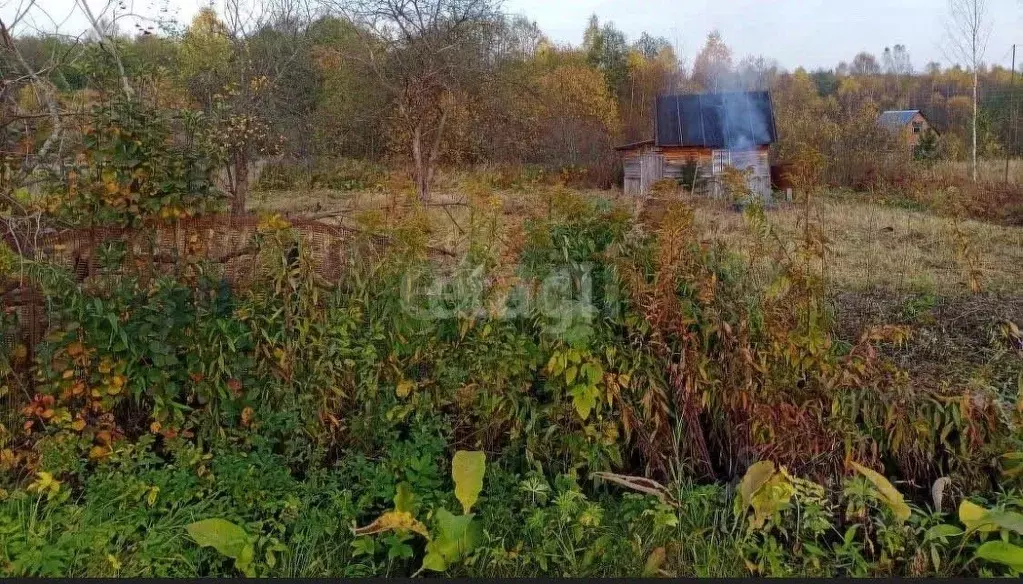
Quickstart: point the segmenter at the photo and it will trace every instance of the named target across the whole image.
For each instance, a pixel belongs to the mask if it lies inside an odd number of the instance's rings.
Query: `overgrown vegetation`
[[[80,282],[59,268],[6,254],[7,275],[38,287],[50,306],[48,334],[25,364],[26,347],[16,344],[5,358],[22,366],[4,375],[5,391],[27,396],[19,424],[4,430],[1,523],[5,537],[0,566],[9,575],[408,575],[425,569],[465,575],[1009,574],[1018,569],[1017,496],[1009,489],[1018,439],[1017,379],[1002,374],[989,385],[931,393],[879,352],[907,337],[903,327],[870,327],[848,341],[837,333],[816,266],[826,245],[811,225],[796,242],[781,239],[757,206],[747,207],[746,222],[757,251],[778,265],[765,287],[749,278],[748,261],[720,245],[700,245],[691,209],[676,201],[657,224],[640,225],[622,207],[559,190],[529,213],[523,245],[509,264],[489,247],[495,210],[484,190],[476,196],[466,255],[442,270],[424,255],[421,240],[400,236],[379,259],[353,256],[343,280],[325,288],[287,221],[268,216],[255,238],[266,276],[231,286],[206,259],[184,258],[179,277],[141,272],[118,260]],[[487,468],[480,487],[466,487],[460,459],[484,456]],[[1018,333],[1004,338],[1005,351],[1018,351]],[[745,476],[737,491],[717,482]]]
[[[1019,230],[964,219],[1019,225],[1018,185],[974,182],[944,172],[940,163],[960,159],[963,129],[952,114],[934,119],[951,130],[910,150],[876,124],[877,107],[901,107],[942,78],[949,112],[961,112],[962,70],[932,71],[897,84],[902,69],[883,72],[862,54],[846,71],[782,74],[762,58],[735,65],[720,35],[711,34],[690,71],[683,71],[668,42],[645,35],[631,46],[613,25],[592,19],[581,49],[554,46],[530,21],[502,16],[487,0],[428,0],[434,9],[399,36],[373,27],[378,17],[401,29],[414,3],[325,3],[326,14],[312,20],[282,1],[249,24],[204,8],[183,33],[123,38],[95,21],[96,41],[0,34],[3,72],[20,72],[1,88],[0,281],[0,576],[659,576],[1018,576],[1023,570],[1023,309],[1017,272]],[[775,152],[795,190],[795,203],[752,197],[742,172],[726,169],[722,204],[692,201],[695,162],[643,202],[573,188],[615,182],[614,142],[649,138],[653,97],[663,89],[760,88],[774,88],[782,139]],[[1004,151],[1005,137],[989,127],[982,142],[989,155]],[[278,200],[307,217],[250,210]],[[857,215],[865,199],[894,214]],[[985,72],[986,86],[1004,85],[1004,70]]]

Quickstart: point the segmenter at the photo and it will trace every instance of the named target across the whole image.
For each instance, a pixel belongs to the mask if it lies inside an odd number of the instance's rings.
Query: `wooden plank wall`
[[[726,165],[754,169],[749,185],[753,191],[763,197],[769,197],[771,193],[771,184],[768,148],[763,147],[753,151],[738,151],[716,150],[708,148],[647,146],[624,153],[624,192],[628,195],[646,195],[654,183],[662,179],[681,179],[685,170],[695,163],[697,168],[697,183],[703,186],[701,190],[712,196],[722,196],[717,177]]]

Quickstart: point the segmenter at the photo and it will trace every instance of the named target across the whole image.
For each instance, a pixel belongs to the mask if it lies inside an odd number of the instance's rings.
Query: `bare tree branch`
[[[97,36],[97,40],[100,45],[113,59],[118,70],[123,92],[129,98],[133,98],[135,93],[129,81],[121,59],[114,45],[111,41],[107,30],[102,27],[100,21],[94,13],[89,5],[88,0],[76,0],[76,4],[81,8],[86,15],[90,24]],[[100,13],[100,17],[111,8],[112,2],[108,0],[104,8]]]

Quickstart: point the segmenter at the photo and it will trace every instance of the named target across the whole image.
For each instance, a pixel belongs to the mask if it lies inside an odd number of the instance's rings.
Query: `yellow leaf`
[[[387,531],[411,531],[429,538],[429,534],[427,529],[424,524],[415,519],[410,512],[404,511],[388,511],[382,515],[370,524],[360,528],[355,528],[352,533],[357,536],[371,535]]]
[[[665,560],[666,555],[664,547],[658,547],[652,551],[645,564],[642,574],[643,577],[652,577],[657,576]]]
[[[88,456],[90,460],[94,460],[105,457],[110,453],[107,447],[96,445],[91,448]]]
[[[149,488],[147,496],[147,504],[151,507],[156,503],[157,499],[160,489],[158,486],[153,486]]]
[[[452,460],[452,477],[454,481],[456,498],[461,502],[465,513],[469,513],[473,505],[477,500],[482,489],[486,457],[483,451],[457,451]]]
[[[881,497],[900,521],[905,521],[911,516],[911,510],[905,502],[901,493],[882,475],[871,469],[859,464],[854,461],[850,461],[853,467],[870,481],[879,493]]]
[[[989,520],[989,514],[988,510],[968,500],[963,499],[959,507],[959,519],[969,531],[974,531],[986,533],[996,531],[999,529],[995,522]]]
[[[27,489],[31,492],[54,494],[58,492],[60,488],[61,481],[54,479],[51,473],[42,471],[37,473],[37,480],[30,484]]]
[[[751,504],[753,496],[775,473],[775,466],[773,462],[766,460],[751,465],[742,479],[740,485],[739,490],[744,509]]]
[[[415,384],[411,381],[407,380],[403,380],[397,384],[396,391],[396,396],[403,398],[408,396],[411,392]]]
[[[759,530],[773,515],[786,507],[794,494],[795,490],[786,473],[782,472],[776,472],[758,489],[754,493],[751,498],[751,505],[754,511],[754,515],[750,523],[751,527]]]

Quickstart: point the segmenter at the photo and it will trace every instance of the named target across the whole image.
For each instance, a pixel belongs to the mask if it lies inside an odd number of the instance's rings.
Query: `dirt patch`
[[[914,384],[943,392],[965,384],[974,385],[982,383],[1004,392],[1012,392],[1023,369],[1023,346],[1007,335],[1006,322],[1023,325],[1023,296],[978,295],[941,297],[925,294],[897,294],[885,291],[867,292],[842,292],[833,296],[832,301],[838,320],[840,338],[856,339],[867,327],[886,324],[899,324],[909,327],[912,336],[902,347],[890,346],[884,348],[884,354],[902,370],[909,372]]]

